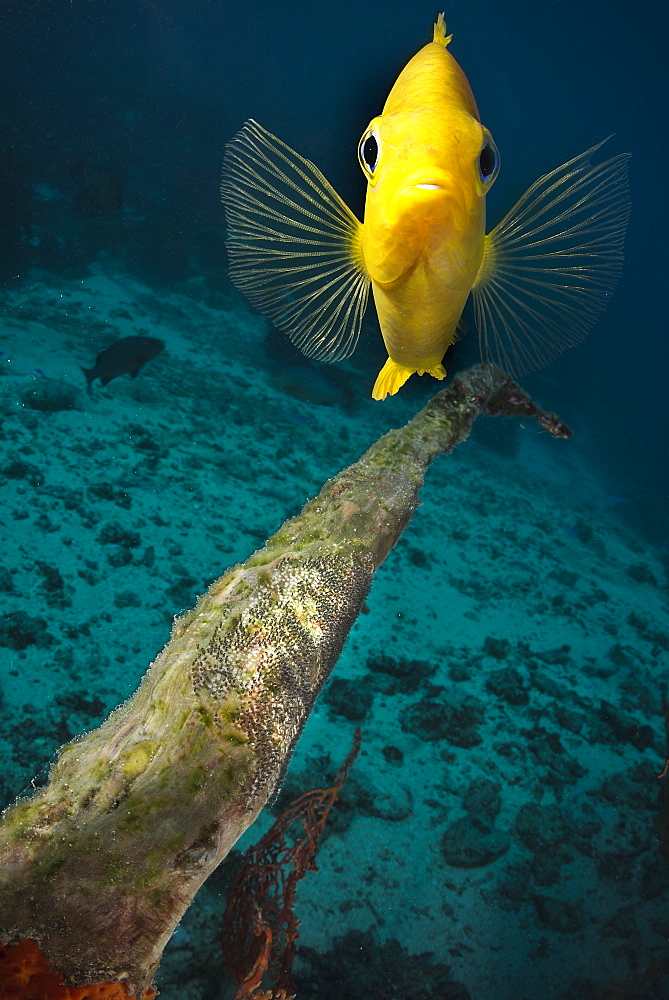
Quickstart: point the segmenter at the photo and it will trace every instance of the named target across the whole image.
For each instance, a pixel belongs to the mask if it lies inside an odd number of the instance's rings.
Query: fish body
[[[376,386],[377,392],[394,392],[414,372],[428,372],[438,378],[446,376],[441,360],[455,337],[457,325],[479,269],[483,254],[485,231],[485,195],[489,186],[480,181],[477,163],[486,136],[470,86],[449,49],[442,16],[435,27],[435,40],[419,51],[404,68],[390,92],[381,115],[372,120],[360,143],[360,163],[368,179],[362,239],[362,253],[389,359]]]
[[[164,341],[158,338],[139,336],[130,336],[119,339],[108,348],[100,352],[97,356],[95,364],[91,369],[82,368],[86,378],[89,391],[94,380],[98,377],[102,385],[106,386],[110,381],[127,373],[131,378],[135,378],[143,366],[163,350],[165,345]]]
[[[629,209],[626,153],[597,164],[592,161],[601,143],[538,179],[494,229],[486,235],[485,198],[499,171],[499,153],[488,129],[482,123],[470,85],[450,51],[443,13],[434,25],[433,38],[402,69],[379,115],[370,122],[358,145],[359,162],[368,182],[363,223],[357,219],[316,166],[250,119],[226,148],[221,191],[226,210],[231,281],[308,356],[332,363],[354,351],[371,289],[388,358],[371,392],[377,400],[395,393],[413,372],[444,378],[443,356],[456,337],[464,306],[471,294],[482,357],[517,375],[543,367],[566,348],[582,340],[610,298],[622,266],[622,248]]]

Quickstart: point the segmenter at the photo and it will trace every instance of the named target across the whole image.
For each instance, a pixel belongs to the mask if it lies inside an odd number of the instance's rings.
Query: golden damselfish
[[[482,356],[516,375],[542,367],[569,346],[581,341],[612,294],[622,265],[622,248],[629,211],[628,154],[620,154],[598,165],[591,162],[601,143],[537,180],[489,235],[485,234],[485,198],[499,171],[499,154],[491,134],[482,124],[469,83],[450,50],[443,13],[434,26],[433,41],[423,47],[399,74],[380,115],[371,120],[359,143],[359,161],[368,182],[364,220],[361,224],[314,164],[299,155],[251,119],[227,146],[221,188],[227,219],[231,279],[253,304],[309,356],[324,361],[338,361],[354,351],[371,287],[388,358],[371,392],[376,400],[395,393],[414,372],[444,379],[443,357],[454,339],[467,298],[472,294]]]

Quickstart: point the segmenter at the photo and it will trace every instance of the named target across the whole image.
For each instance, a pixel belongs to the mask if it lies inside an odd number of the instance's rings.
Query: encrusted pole
[[[328,678],[371,585],[373,574],[397,541],[416,508],[419,489],[432,458],[465,440],[478,413],[531,416],[557,438],[571,433],[553,414],[544,414],[503,372],[485,364],[460,374],[403,428],[387,433],[354,464],[326,483],[321,492],[244,563],[234,566],[212,585],[193,610],[176,621],[170,640],[146,674],[134,696],[97,729],[63,747],[46,786],[8,808],[0,825],[0,941],[35,938],[44,954],[72,986],[105,981],[121,982],[138,995],[150,984],[165,945],[202,883],[256,818],[279,781],[319,691]]]

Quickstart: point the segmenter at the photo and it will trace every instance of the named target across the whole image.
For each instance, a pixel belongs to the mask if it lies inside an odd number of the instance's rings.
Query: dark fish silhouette
[[[162,351],[165,345],[164,341],[158,338],[139,336],[130,336],[119,339],[108,348],[98,354],[94,367],[90,369],[82,368],[87,380],[89,390],[95,378],[99,378],[102,385],[106,385],[112,380],[123,374],[129,374],[131,378],[135,378],[144,364],[151,360]]]

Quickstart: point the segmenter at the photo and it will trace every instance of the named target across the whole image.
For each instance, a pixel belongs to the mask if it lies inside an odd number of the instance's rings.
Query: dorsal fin
[[[446,30],[445,16],[442,11],[438,16],[437,20],[434,25],[433,34],[433,42],[434,42],[446,48],[452,39],[452,34],[446,35]]]

